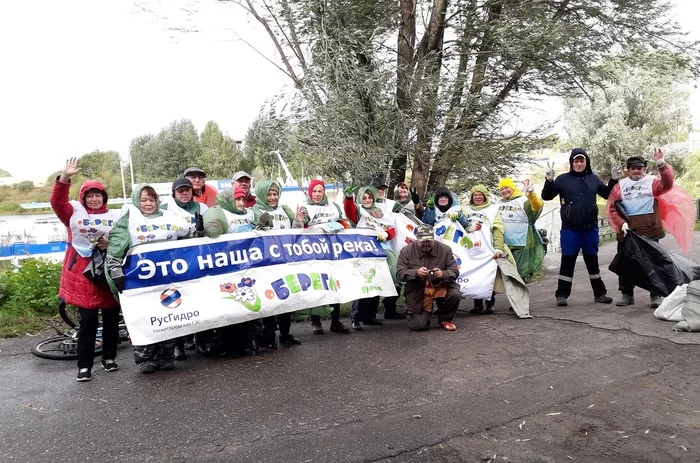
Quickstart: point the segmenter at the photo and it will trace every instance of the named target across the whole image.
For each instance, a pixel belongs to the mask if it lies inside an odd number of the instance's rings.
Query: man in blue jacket
[[[562,255],[557,289],[555,295],[558,306],[567,306],[567,299],[571,293],[572,281],[577,257],[581,250],[588,271],[595,301],[607,304],[613,301],[607,294],[606,287],[600,276],[598,257],[599,232],[598,225],[598,208],[596,202],[596,194],[607,199],[612,188],[616,184],[621,172],[620,166],[613,166],[612,177],[607,186],[592,172],[589,156],[583,148],[574,148],[569,156],[570,171],[554,179],[553,163],[549,167],[541,196],[543,200],[552,200],[559,194],[561,207],[560,211],[562,226],[560,239]]]

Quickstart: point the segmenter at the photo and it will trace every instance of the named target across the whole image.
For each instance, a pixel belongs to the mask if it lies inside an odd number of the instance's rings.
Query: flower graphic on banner
[[[237,284],[229,282],[220,285],[220,291],[229,295],[226,297],[237,301],[247,309],[254,312],[258,312],[261,308],[261,301],[254,287],[255,281],[254,279],[246,277],[241,279],[241,281]]]

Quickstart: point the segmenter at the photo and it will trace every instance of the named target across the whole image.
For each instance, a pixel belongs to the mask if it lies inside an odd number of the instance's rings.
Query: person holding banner
[[[306,204],[298,206],[297,210],[301,211],[303,224],[304,228],[318,229],[328,232],[338,231],[346,228],[346,222],[339,206],[335,203],[329,201],[325,192],[325,185],[323,181],[318,179],[313,179],[309,184]],[[340,321],[340,304],[331,304],[332,310],[330,314],[331,318],[330,331],[333,332],[346,334],[350,333],[350,329]],[[324,332],[321,322],[321,316],[312,312],[317,308],[311,308],[312,314],[310,315],[313,334],[323,334]]]
[[[237,186],[232,189],[223,190],[217,196],[217,206],[208,209],[204,215],[204,222],[205,236],[215,238],[224,234],[228,234],[248,232],[253,230],[254,215],[252,209],[246,209],[246,200],[248,196],[244,188]],[[258,354],[258,346],[257,335],[260,330],[260,320],[253,320],[227,326],[218,329],[225,353],[229,356],[253,356]]]
[[[433,312],[437,316],[438,324],[447,331],[455,331],[456,327],[453,322],[454,317],[458,309],[461,298],[459,287],[456,281],[459,274],[459,270],[450,247],[442,243],[435,241],[433,227],[425,224],[417,228],[415,241],[401,250],[399,255],[396,274],[398,279],[405,283],[405,294],[407,307],[411,313],[411,329],[417,331],[424,331],[430,329],[430,319]]]
[[[427,203],[422,220],[425,224],[434,225],[445,217],[449,217],[453,222],[458,221],[466,229],[469,225],[467,219],[462,212],[460,203],[456,196],[449,189],[442,187],[437,187],[433,196]]]
[[[494,258],[506,257],[511,261],[510,251],[504,241],[504,225],[498,204],[491,203],[488,191],[484,185],[476,185],[471,189],[469,206],[466,210],[468,219],[471,225],[468,229],[469,233],[478,230],[482,230],[486,238],[489,239],[494,251]],[[484,299],[474,299],[474,306],[469,312],[473,314],[493,314],[495,302],[495,290],[490,298],[486,302],[484,307]]]
[[[77,157],[68,159],[60,176],[56,179],[50,199],[51,206],[59,219],[68,229],[68,246],[65,253],[61,274],[58,298],[77,307],[80,318],[77,346],[78,359],[77,364],[78,368],[77,381],[84,382],[91,380],[99,312],[102,311],[103,331],[102,367],[108,372],[116,371],[119,367],[115,361],[118,341],[119,305],[103,278],[98,280],[93,271],[91,279],[85,272],[88,267],[93,264],[93,253],[104,252],[108,245],[111,229],[120,216],[119,210],[107,210],[108,195],[105,188],[100,182],[93,180],[85,181],[78,192],[79,201],[69,201],[70,178],[80,171]]]
[[[588,272],[595,302],[609,304],[613,299],[607,295],[607,290],[600,274],[598,258],[598,248],[599,240],[597,196],[607,199],[611,190],[619,177],[619,172],[614,168],[607,186],[593,173],[587,152],[582,148],[573,148],[569,158],[570,171],[554,178],[554,164],[548,165],[545,183],[541,195],[543,200],[551,200],[560,195],[560,214],[562,223],[561,236],[561,247],[562,253],[558,285],[555,295],[557,306],[568,306],[567,299],[571,293],[573,276],[578,255],[581,251]]]
[[[504,227],[505,234],[504,239],[510,250],[515,260],[519,274],[526,281],[532,278],[535,272],[541,268],[546,252],[546,248],[539,233],[534,225],[542,212],[543,203],[528,180],[523,181],[525,194],[516,186],[512,179],[506,177],[499,181],[498,188],[501,196],[500,211]]]
[[[106,257],[106,265],[108,272],[108,281],[115,295],[122,292],[125,288],[126,280],[122,267],[123,260],[129,250],[139,244],[170,240],[175,240],[189,237],[191,233],[189,221],[170,211],[160,209],[160,200],[155,190],[149,185],[140,184],[134,186],[132,193],[132,203],[124,206],[122,216],[117,222],[112,230]],[[174,368],[174,339],[133,347],[134,356],[140,372],[144,374],[151,374],[159,369],[170,370]],[[196,228],[196,233],[203,233],[203,229]]]
[[[655,164],[659,172],[659,178],[646,174],[647,162],[643,157],[635,156],[627,159],[626,164],[628,175],[612,188],[606,207],[606,212],[611,224],[617,233],[618,241],[618,253],[622,247],[623,239],[630,230],[657,242],[665,236],[664,227],[660,210],[660,197],[672,189],[674,185],[673,167],[665,162],[662,149],[654,149],[653,155]],[[621,299],[616,302],[616,306],[625,306],[634,304],[634,284],[626,273],[619,273],[619,288],[622,295]],[[650,307],[656,309],[661,304],[663,297],[658,294],[650,294]]]
[[[281,186],[277,182],[269,180],[261,180],[255,186],[256,203],[253,209],[254,221],[259,229],[291,229],[296,216],[288,206],[278,204],[281,193]],[[291,312],[263,318],[263,324],[265,329],[264,338],[270,341],[265,347],[276,348],[277,344],[274,339],[274,334],[279,328],[279,340],[280,344],[297,345],[302,342],[290,333],[291,325]]]
[[[196,229],[203,230],[203,214],[207,211],[208,207],[204,202],[197,202],[194,198],[193,182],[185,176],[174,181],[171,188],[172,194],[164,200],[161,205],[161,209],[170,211],[190,222],[190,236],[198,236]],[[214,336],[213,330],[206,330],[208,331],[198,333],[194,336],[195,342],[195,348],[199,354],[210,355],[212,348],[212,340]],[[175,339],[175,360],[180,361],[186,359],[185,347],[186,342],[192,343],[192,335],[188,337],[180,337]]]
[[[380,242],[387,255],[387,262],[392,273],[395,277],[396,263],[396,257],[388,241],[395,237],[395,224],[390,212],[386,213],[376,205],[375,199],[380,195],[374,186],[367,186],[357,189],[357,197],[360,201],[358,206],[353,199],[352,195],[354,188],[345,189],[344,210],[349,220],[356,224],[356,228],[366,228],[376,230],[377,238]],[[358,330],[362,329],[361,323],[365,325],[382,325],[381,321],[376,319],[380,296],[358,300],[356,305],[353,305],[352,324],[353,329]]]

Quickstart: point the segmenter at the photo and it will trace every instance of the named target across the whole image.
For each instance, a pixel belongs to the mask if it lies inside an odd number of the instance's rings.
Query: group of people
[[[320,180],[311,181],[305,201],[294,210],[280,203],[282,188],[276,181],[258,180],[253,191],[251,174],[241,171],[234,174],[231,188],[220,192],[205,184],[206,175],[202,169],[191,167],[172,183],[172,194],[163,200],[150,185],[137,185],[132,192],[132,203],[119,210],[107,210],[107,191],[99,181],[87,180],[80,190],[78,201],[69,201],[70,177],[80,171],[77,158],[70,158],[55,183],[50,202],[58,217],[68,227],[70,244],[65,255],[59,297],[80,309],[80,323],[78,339],[78,382],[92,379],[94,341],[98,320],[98,308],[102,310],[103,334],[102,368],[115,372],[119,313],[118,295],[124,287],[123,259],[131,248],[142,243],[246,232],[256,229],[315,228],[328,231],[350,228],[369,228],[376,231],[399,294],[403,290],[413,330],[427,330],[433,313],[442,329],[455,331],[454,317],[461,299],[457,278],[460,273],[450,247],[435,240],[433,225],[444,220],[459,222],[466,231],[482,230],[495,249],[493,259],[508,259],[527,280],[541,267],[546,248],[534,224],[542,211],[543,203],[528,180],[521,189],[508,177],[498,183],[499,200],[495,202],[484,184],[471,187],[468,204],[461,205],[455,193],[439,187],[424,204],[415,190],[400,182],[394,189],[394,199],[387,198],[388,186],[382,177],[375,177],[369,185],[358,188],[347,186],[341,207],[327,198],[325,184]],[[592,172],[588,155],[583,149],[573,149],[570,158],[570,171],[555,178],[550,166],[541,198],[561,197],[562,235],[562,259],[556,295],[557,305],[567,305],[577,255],[582,249],[596,302],[611,303],[599,273],[597,257],[598,233],[596,194],[609,199],[613,225],[622,237],[630,228],[658,240],[664,234],[658,225],[655,196],[664,192],[673,181],[673,174],[659,150],[653,154],[662,180],[644,176],[644,159],[632,157],[628,162],[629,177],[617,184],[618,171],[606,186]],[[220,352],[235,356],[255,355],[261,347],[276,348],[279,344],[296,345],[302,342],[291,333],[291,312],[198,333],[192,339],[182,338],[134,347],[134,356],[140,371],[146,374],[174,368],[176,360],[186,359],[185,348],[193,346],[205,356]],[[368,325],[382,325],[378,318],[379,296],[354,301],[350,328],[340,320],[340,305],[330,307],[330,332],[345,334]],[[395,213],[404,215],[417,224],[415,241],[401,248],[396,256],[389,243],[395,238]],[[408,313],[397,309],[397,296],[383,298],[384,319],[407,319]],[[97,253],[103,253],[105,264],[104,278],[96,278],[85,271]],[[471,314],[493,314],[495,292],[488,300],[475,300]],[[321,310],[307,309],[313,334],[322,334]],[[621,305],[633,303],[632,285],[620,277]],[[652,305],[659,302],[652,294]]]

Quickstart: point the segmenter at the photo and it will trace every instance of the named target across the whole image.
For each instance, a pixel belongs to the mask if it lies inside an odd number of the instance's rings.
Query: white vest
[[[524,208],[527,199],[524,195],[509,201],[501,202],[500,205],[501,216],[504,224],[504,237],[505,245],[523,247],[527,244],[527,233],[529,225],[527,214]]]
[[[375,206],[379,208],[385,215],[387,214],[391,214],[393,211],[394,205],[396,204],[396,200],[387,199],[385,199],[381,202],[375,201]]]
[[[372,229],[376,231],[384,231],[389,228],[395,227],[395,223],[392,214],[383,213],[382,217],[374,217],[364,208],[358,205],[358,209],[360,214],[360,218],[357,224],[356,228],[365,228]]]
[[[166,210],[170,211],[186,220],[190,223],[190,228],[193,232],[196,226],[196,222],[195,215],[184,209],[179,206],[176,202],[171,196],[165,198],[161,206],[162,211]],[[202,214],[208,209],[207,205],[203,203],[197,203],[199,207],[199,213]]]
[[[499,210],[499,204],[492,204],[483,209],[476,210],[471,207],[467,208],[467,217],[472,220],[477,220],[485,223],[488,228],[489,232],[490,232],[492,228]]]
[[[622,204],[628,216],[632,216],[653,213],[654,200],[653,191],[653,184],[654,176],[648,175],[637,181],[632,180],[629,178],[625,178],[619,181]]]
[[[72,240],[72,245],[81,257],[90,257],[96,242],[103,236],[107,239],[111,229],[121,215],[121,210],[109,210],[101,214],[89,214],[83,204],[77,201],[69,201],[74,210],[69,221]]]
[[[185,237],[189,234],[190,226],[187,220],[168,210],[161,210],[163,216],[152,218],[146,218],[137,207],[131,205],[127,205],[129,212],[129,232],[132,246],[150,242],[170,240],[174,240],[180,237]]]
[[[441,220],[447,216],[452,213],[457,213],[461,212],[461,206],[459,205],[454,205],[448,209],[444,212],[441,211],[436,204],[435,209],[435,223],[439,222]]]
[[[273,210],[261,211],[268,213],[272,219],[273,223],[273,229],[292,229],[292,223],[285,211],[281,206],[280,206]]]
[[[228,224],[228,228],[226,233],[235,233],[251,231],[254,229],[254,214],[251,208],[245,209],[245,214],[235,214],[227,210],[222,208]]]

